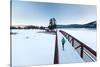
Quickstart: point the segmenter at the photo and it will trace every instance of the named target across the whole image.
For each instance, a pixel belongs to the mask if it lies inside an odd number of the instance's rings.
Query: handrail
[[[61,30],[60,31],[68,40],[75,49],[76,51],[77,49],[77,51],[80,55],[83,60],[87,62],[94,61],[96,61],[97,53],[92,49],[82,42],[77,39],[71,35]],[[79,51],[79,49],[80,49],[80,50]],[[87,56],[87,54],[88,54],[88,55]]]
[[[58,49],[58,41],[57,32],[56,30],[56,34],[55,45],[55,49],[54,60],[54,64],[58,64],[59,62]]]

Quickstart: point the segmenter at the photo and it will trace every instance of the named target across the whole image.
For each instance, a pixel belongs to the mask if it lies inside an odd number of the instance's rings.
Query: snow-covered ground
[[[49,64],[53,64],[54,60],[54,56],[55,42],[55,35],[53,35],[46,33],[41,33],[40,30],[12,30],[12,32],[17,33],[16,35],[12,34],[12,65],[15,66],[21,66],[30,65],[34,65]]]
[[[61,29],[61,30],[65,31],[79,40],[84,43],[91,48],[96,51],[97,46],[96,48],[97,45],[96,42],[97,42],[96,37],[96,30],[94,29],[84,29],[81,28],[79,29],[80,28],[76,29],[71,28],[73,29]]]
[[[53,64],[54,63],[54,59],[55,45],[55,35],[47,33],[43,33],[43,30],[12,30],[13,33],[17,33],[16,34],[12,34],[12,65],[15,66],[21,66],[32,65],[36,65]],[[62,47],[61,40],[63,36],[59,31],[58,33],[58,42],[59,58],[59,62],[60,64],[65,63],[65,64],[68,63],[79,63],[84,61],[80,58],[80,57],[78,53],[76,51],[67,40],[65,37],[66,41],[65,45],[65,49],[63,52]],[[78,39],[93,49],[96,50],[96,31],[94,30],[76,29],[62,29],[65,31]]]
[[[58,33],[58,46],[59,58],[59,62],[60,64],[73,63],[80,63],[84,61],[82,59],[76,51],[71,45],[66,38],[59,32]],[[63,37],[64,37],[65,41],[66,41],[64,46],[64,50],[63,52],[62,43],[61,41]]]

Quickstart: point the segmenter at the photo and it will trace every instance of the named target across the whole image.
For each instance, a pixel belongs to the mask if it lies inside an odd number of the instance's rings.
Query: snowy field
[[[64,31],[65,31],[73,36],[79,40],[84,43],[91,48],[96,51],[97,46],[96,48],[97,45],[96,42],[97,42],[96,37],[96,30],[94,29],[85,29],[79,28],[81,29],[77,28],[79,29],[75,29],[71,28],[73,29],[60,29]]]
[[[18,33],[15,35],[16,34],[12,34],[12,65],[15,66],[21,66],[34,65],[49,64],[53,64],[54,60],[54,56],[55,40],[55,35],[47,34],[49,33],[43,33],[39,31],[41,30],[12,30],[13,33]]]
[[[55,44],[55,36],[54,34],[44,33],[43,30],[12,30],[12,57],[12,65],[15,66],[25,66],[30,65],[28,66],[33,65],[41,65],[54,64],[54,60]],[[75,63],[79,63],[83,62],[83,61],[79,55],[76,51],[71,45],[65,37],[59,32],[57,32],[58,34],[58,49],[59,55],[58,53],[59,58],[59,62],[60,64]],[[61,29],[63,30],[70,34],[84,43],[96,51],[96,30],[80,29]],[[66,39],[65,48],[63,52],[61,41],[62,37],[63,37]]]
[[[71,45],[66,38],[59,32],[58,33],[58,47],[59,51],[58,49],[59,55],[59,63],[61,64],[74,63],[80,63],[84,61],[82,59],[76,51]],[[65,41],[66,41],[64,47],[64,52],[63,50],[61,41],[63,37],[64,37]]]

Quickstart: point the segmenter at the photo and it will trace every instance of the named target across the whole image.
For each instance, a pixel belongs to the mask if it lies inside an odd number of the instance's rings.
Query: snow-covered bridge
[[[82,59],[76,51],[71,45],[71,43],[69,43],[67,39],[58,31],[57,35],[58,33],[58,50],[59,54],[58,52],[59,58],[59,62],[60,64],[73,63],[80,63],[84,61]],[[63,37],[65,38],[66,42],[64,45],[64,50],[63,52],[61,40]]]

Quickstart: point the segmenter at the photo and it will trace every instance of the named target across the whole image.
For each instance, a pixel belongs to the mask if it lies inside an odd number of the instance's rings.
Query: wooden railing
[[[56,34],[55,45],[55,49],[54,60],[54,64],[58,64],[59,62],[58,49],[58,39],[57,32],[56,30]]]
[[[81,58],[86,62],[92,62],[90,61],[95,62],[96,61],[97,55],[96,51],[95,51],[89,47],[85,44],[80,41],[71,35],[61,30],[60,31],[68,40],[75,49],[80,55]]]

